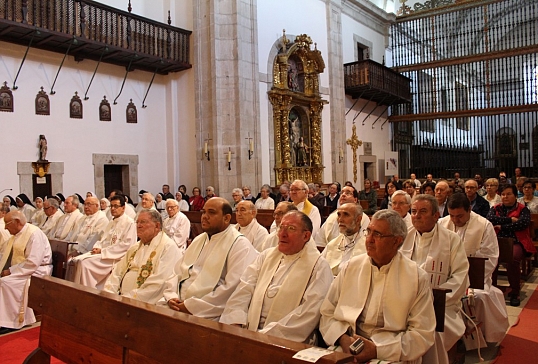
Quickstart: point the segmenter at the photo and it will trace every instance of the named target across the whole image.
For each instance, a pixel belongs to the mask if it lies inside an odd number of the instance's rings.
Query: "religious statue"
[[[38,149],[39,147],[39,156],[40,156],[38,161],[47,161],[46,157],[48,148],[47,141],[45,137],[45,135],[40,135],[39,138]]]
[[[300,137],[298,142],[296,146],[297,150],[296,155],[297,153],[297,166],[301,167],[306,166],[308,165],[307,150],[307,149],[311,149],[304,142],[304,138]]]

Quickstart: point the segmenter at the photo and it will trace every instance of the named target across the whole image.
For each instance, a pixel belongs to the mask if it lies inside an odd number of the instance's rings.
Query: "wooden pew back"
[[[69,245],[74,244],[69,242],[60,240],[49,239],[50,244],[52,253],[53,267],[52,276],[59,278],[64,278],[65,276],[68,252],[69,250]]]
[[[224,364],[247,363],[292,363],[299,364],[305,362],[291,357],[297,352],[310,346],[199,318],[171,310],[166,307],[159,307],[82,286],[50,277],[32,277],[29,293],[29,306],[38,308],[42,313],[42,319],[39,349],[28,357],[26,363],[37,363],[51,355],[65,362],[138,363],[217,363]],[[317,363],[326,364],[344,363],[353,360],[350,355],[335,352],[321,358]]]

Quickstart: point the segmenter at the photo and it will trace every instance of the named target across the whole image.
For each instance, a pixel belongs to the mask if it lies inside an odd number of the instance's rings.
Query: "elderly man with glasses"
[[[312,229],[312,222],[303,212],[291,211],[284,216],[278,229],[278,246],[264,250],[242,275],[240,284],[230,298],[220,319],[221,323],[232,324],[254,331],[299,342],[306,342],[313,337],[313,331],[318,325],[320,316],[319,309],[332,281],[332,275],[328,264],[320,255],[314,244],[310,241]]]
[[[304,181],[300,180],[295,180],[291,185],[290,189],[290,193],[291,199],[299,211],[303,212],[311,219],[313,227],[312,235],[315,236],[319,230],[321,225],[321,216],[319,211],[317,207],[312,204],[308,199],[308,186]]]
[[[170,238],[174,240],[181,253],[183,253],[187,247],[187,241],[189,238],[191,225],[187,216],[180,211],[179,202],[174,199],[168,199],[166,202],[166,211],[168,216],[162,224],[163,230]]]
[[[54,198],[49,198],[43,202],[43,210],[46,216],[46,218],[42,224],[38,227],[48,236],[55,227],[58,220],[64,213],[59,209],[59,205],[58,201]]]

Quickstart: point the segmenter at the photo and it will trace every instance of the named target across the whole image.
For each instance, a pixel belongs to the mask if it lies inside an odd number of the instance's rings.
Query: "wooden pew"
[[[435,331],[440,332],[444,332],[444,327],[446,304],[446,294],[453,290],[449,289],[433,288],[433,301],[436,320],[436,326]]]
[[[274,363],[301,364],[306,362],[291,357],[297,352],[310,346],[195,317],[168,309],[106,293],[51,277],[32,277],[29,293],[29,306],[38,308],[42,314],[42,318],[39,347],[26,358],[25,364],[49,363],[52,356],[69,363],[119,363],[134,364],[181,363],[214,363],[225,364],[248,363]],[[346,363],[353,359],[350,355],[334,352],[319,359],[317,363],[326,364]]]
[[[479,289],[484,289],[485,264],[485,262],[489,258],[472,257],[468,257],[469,266],[468,275],[470,283],[470,288]]]
[[[66,271],[67,258],[70,245],[75,243],[60,240],[50,239],[49,240],[52,252],[53,269],[52,276],[59,278],[64,278]]]

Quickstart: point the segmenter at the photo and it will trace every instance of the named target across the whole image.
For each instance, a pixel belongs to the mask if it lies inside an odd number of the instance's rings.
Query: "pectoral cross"
[[[359,146],[362,146],[362,141],[358,139],[356,132],[356,126],[354,122],[353,124],[352,130],[352,134],[351,138],[346,140],[346,144],[350,146],[352,146],[351,147],[353,151],[353,169],[354,181],[356,184],[357,180],[357,150]]]

